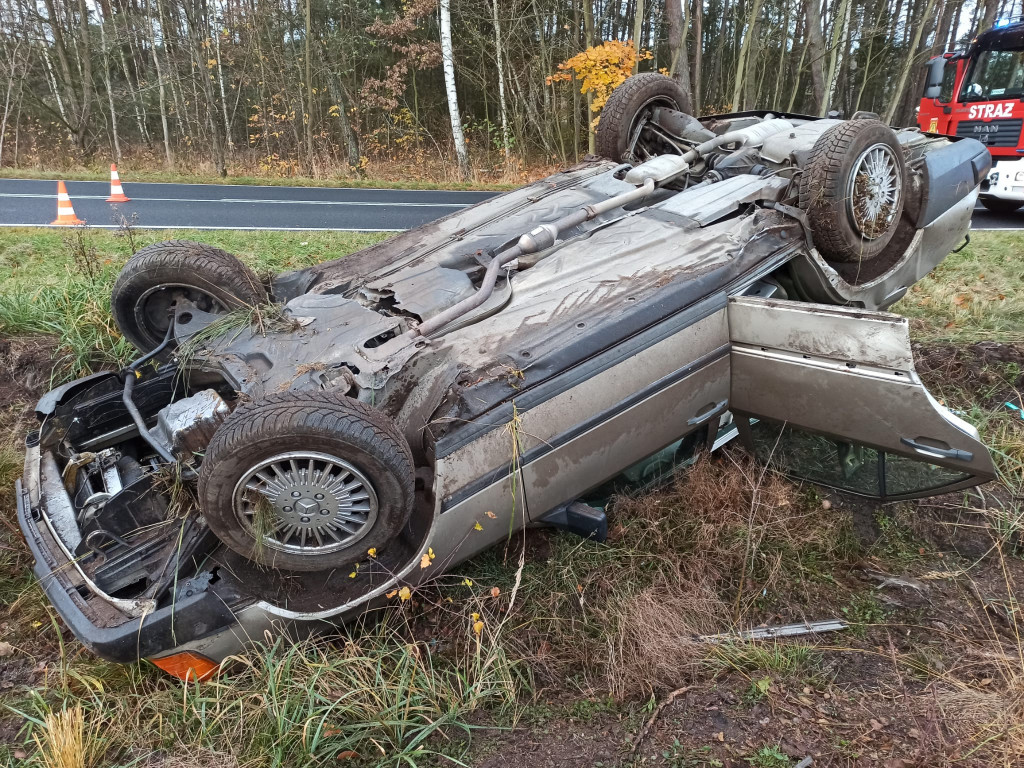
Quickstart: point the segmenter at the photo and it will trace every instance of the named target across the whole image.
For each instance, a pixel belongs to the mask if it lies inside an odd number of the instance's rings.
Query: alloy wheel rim
[[[850,218],[857,233],[866,240],[876,240],[886,233],[896,216],[902,188],[899,163],[895,152],[888,144],[878,143],[864,150],[855,161],[847,192],[847,205]]]
[[[278,454],[258,463],[244,474],[235,486],[233,497],[234,512],[239,524],[258,542],[257,546],[281,552],[305,555],[327,554],[351,547],[370,531],[378,515],[378,497],[370,481],[358,468],[341,458],[320,452],[292,451]]]

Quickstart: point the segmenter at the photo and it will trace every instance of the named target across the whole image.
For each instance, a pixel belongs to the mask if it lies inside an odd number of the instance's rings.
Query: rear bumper
[[[43,510],[31,507],[29,493],[19,479],[16,483],[17,515],[19,524],[34,559],[33,570],[47,596],[71,631],[91,651],[104,658],[121,663],[131,663],[147,657],[158,657],[174,651],[184,644],[229,631],[236,623],[235,615],[214,592],[207,591],[189,596],[182,595],[170,604],[159,608],[141,618],[134,618],[120,612],[91,592],[77,577],[78,572],[57,544],[42,518]],[[44,498],[39,506],[46,506]]]
[[[986,197],[1024,202],[1024,158],[1001,159],[995,158],[993,165],[985,184],[982,185],[981,196]]]

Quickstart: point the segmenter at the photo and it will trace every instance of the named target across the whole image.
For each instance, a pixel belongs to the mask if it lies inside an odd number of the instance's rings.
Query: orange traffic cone
[[[50,225],[72,226],[76,226],[85,224],[85,222],[79,219],[75,213],[65,185],[65,181],[58,181],[57,218]]]
[[[116,164],[111,164],[111,194],[105,201],[115,203],[121,203],[130,201],[130,199],[125,195],[118,175]]]

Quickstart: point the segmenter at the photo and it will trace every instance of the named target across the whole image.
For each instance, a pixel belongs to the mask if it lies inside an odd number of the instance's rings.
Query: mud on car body
[[[419,583],[487,548],[521,526],[551,524],[601,538],[605,513],[580,500],[623,473],[635,479],[735,435],[794,474],[871,497],[904,498],[972,485],[993,476],[993,465],[975,430],[932,400],[914,371],[906,320],[883,311],[964,240],[989,155],[980,143],[892,130],[868,114],[847,121],[759,112],[694,119],[677,86],[660,75],[639,75],[614,91],[601,120],[598,158],[338,260],[261,280],[230,254],[195,243],[172,241],[141,249],[126,265],[113,290],[114,319],[141,354],[129,368],[72,381],[42,397],[18,489],[19,517],[46,592],[76,635],[94,652],[122,662],[148,658],[176,674],[203,673],[264,631],[301,633],[352,618],[401,585]],[[429,568],[419,566],[428,548],[435,554]]]

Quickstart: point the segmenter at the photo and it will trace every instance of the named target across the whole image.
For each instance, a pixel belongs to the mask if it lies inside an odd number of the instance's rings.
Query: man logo
[[[937,132],[938,126],[938,118],[930,118],[930,121],[928,131],[929,132],[933,133]]]
[[[979,104],[970,106],[968,118],[972,120],[977,119],[1008,118],[1012,116],[1013,104],[1012,100],[998,104]]]

